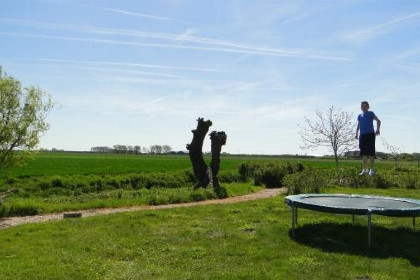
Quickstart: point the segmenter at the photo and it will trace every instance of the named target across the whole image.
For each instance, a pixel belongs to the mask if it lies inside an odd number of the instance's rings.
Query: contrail
[[[23,33],[18,33],[0,32],[0,35],[8,36],[23,37],[34,38],[51,39],[73,41],[88,42],[104,44],[129,45],[133,46],[146,47],[168,48],[175,49],[184,49],[206,51],[249,54],[280,57],[292,57],[324,60],[345,61],[349,61],[348,58],[330,56],[326,56],[301,52],[293,52],[274,49],[258,48],[253,48],[249,47],[245,48],[228,48],[216,47],[194,46],[168,44],[150,43],[143,43],[123,41],[113,40],[72,37],[27,34]]]
[[[147,14],[143,14],[134,12],[117,9],[107,8],[93,7],[95,8],[117,13],[129,15],[146,18],[158,20],[176,21],[180,21],[180,22],[182,21],[174,18],[166,17],[165,17]],[[94,6],[90,6],[92,7]]]
[[[29,61],[52,62],[60,63],[81,64],[86,64],[90,65],[94,64],[103,65],[126,66],[140,67],[151,68],[165,69],[174,70],[200,71],[209,72],[220,72],[219,70],[215,69],[202,68],[188,67],[183,67],[163,65],[148,64],[134,63],[119,62],[99,61],[79,61],[75,60],[55,59],[45,59],[41,58],[39,59],[15,58],[11,58],[14,59],[25,60]]]
[[[376,31],[382,29],[387,26],[395,24],[399,22],[405,21],[410,19],[413,18],[420,16],[420,12],[418,12],[409,15],[392,20],[384,23],[378,24],[374,26],[355,32],[346,37],[350,38],[354,38],[361,37],[371,34]]]

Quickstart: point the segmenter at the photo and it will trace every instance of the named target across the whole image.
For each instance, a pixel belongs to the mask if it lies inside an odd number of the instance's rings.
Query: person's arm
[[[377,116],[375,114],[374,119],[376,122],[376,135],[380,135],[380,130],[381,122]]]
[[[357,140],[359,136],[360,122],[359,120],[357,124],[356,134],[356,138]]]

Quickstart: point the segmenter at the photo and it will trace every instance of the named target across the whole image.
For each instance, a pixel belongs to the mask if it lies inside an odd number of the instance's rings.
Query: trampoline
[[[353,216],[353,224],[354,222],[354,215],[366,215],[368,219],[368,247],[371,247],[371,215],[373,214],[385,216],[402,217],[413,217],[413,229],[415,229],[415,218],[420,215],[420,201],[412,199],[382,196],[360,195],[330,194],[302,194],[298,195],[290,195],[285,198],[285,203],[291,207],[292,217],[292,234],[294,234],[294,230],[297,224],[298,212],[298,208],[306,209],[321,212],[341,214],[349,214]]]

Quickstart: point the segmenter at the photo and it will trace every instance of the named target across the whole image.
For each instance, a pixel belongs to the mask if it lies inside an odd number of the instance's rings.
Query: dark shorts
[[[369,134],[364,134],[360,135],[359,140],[360,156],[375,156],[375,141],[376,137],[375,133],[367,133]]]

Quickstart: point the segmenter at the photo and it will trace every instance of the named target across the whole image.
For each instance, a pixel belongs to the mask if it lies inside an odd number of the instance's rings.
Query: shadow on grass
[[[376,258],[388,258],[392,257],[399,258],[404,258],[410,261],[413,266],[420,266],[420,231],[415,232],[408,228],[400,228],[390,229],[376,226],[372,226],[372,239],[371,248],[368,250],[367,237],[367,226],[347,224],[324,223],[312,224],[304,225],[295,229],[293,236],[291,231],[289,231],[290,237],[295,241],[302,244],[329,252],[334,252],[358,255]]]

